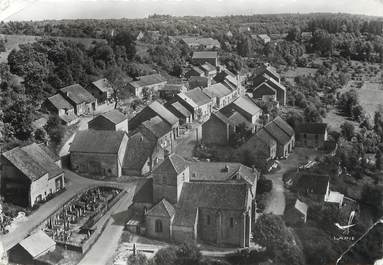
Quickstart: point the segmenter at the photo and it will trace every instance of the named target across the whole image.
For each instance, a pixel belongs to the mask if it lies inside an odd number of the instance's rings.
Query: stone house
[[[187,124],[192,122],[192,113],[181,104],[180,102],[176,101],[174,102],[167,102],[165,105],[166,108],[171,112],[179,119],[180,125]]]
[[[96,98],[98,103],[101,104],[108,102],[112,102],[114,101],[113,96],[114,90],[112,84],[106,78],[102,78],[91,83],[87,86],[87,90]]]
[[[186,92],[178,94],[177,97],[177,101],[179,102],[187,109],[192,113],[193,117],[193,119],[206,120],[210,117],[211,112],[213,103],[210,97],[205,94],[200,88],[196,88]]]
[[[74,84],[60,89],[59,92],[74,108],[75,114],[79,116],[85,114],[91,113],[97,110],[97,100],[95,97],[79,84]]]
[[[218,65],[218,53],[215,51],[194,51],[192,57],[192,63],[195,65],[202,65],[206,63],[208,63],[214,67],[217,67]]]
[[[157,101],[153,101],[150,105],[146,106],[143,110],[136,114],[129,122],[129,131],[133,131],[145,121],[149,120],[157,116],[169,125],[172,132],[172,138],[174,139],[178,137],[179,135],[179,119],[171,112],[164,106]]]
[[[70,154],[70,161],[71,169],[76,172],[99,176],[105,176],[120,177],[122,174],[122,169],[123,161],[126,150],[128,139],[128,137],[125,131],[112,131],[90,130],[83,131],[78,131],[75,136],[69,150]]]
[[[207,87],[211,85],[211,79],[207,77],[201,76],[191,76],[188,81],[189,87],[189,89],[199,88],[203,88]]]
[[[222,83],[217,83],[215,84],[203,89],[202,91],[211,98],[213,102],[213,106],[217,109],[220,109],[226,106],[235,100],[238,96],[238,94],[237,90],[232,90],[228,87],[226,86]]]
[[[325,201],[325,197],[326,199],[330,193],[330,175],[317,174],[306,172],[301,172],[296,180],[295,180],[293,185],[295,190],[306,196],[310,196],[320,201]]]
[[[166,85],[167,81],[166,79],[159,74],[150,74],[152,75],[147,75],[138,77],[134,80],[129,82],[128,81],[127,88],[131,94],[135,96],[140,98],[144,97],[145,91],[146,90],[153,92],[153,91],[157,91],[161,89]]]
[[[296,144],[300,146],[313,147],[322,147],[327,140],[328,135],[327,128],[327,124],[325,123],[303,123],[301,124],[297,124],[295,128],[296,136]]]
[[[202,77],[206,75],[205,74],[204,72],[200,67],[196,66],[192,66],[191,69],[190,69],[186,72],[184,76],[188,79],[194,76],[198,77]]]
[[[187,91],[187,89],[184,84],[166,84],[164,87],[159,90],[159,94],[161,98],[166,99],[171,99],[175,97],[178,93],[185,92]]]
[[[256,77],[262,76],[264,74],[268,75],[270,77],[276,81],[276,82],[280,83],[281,81],[280,75],[277,72],[276,68],[271,66],[269,63],[267,63],[263,65],[256,70]]]
[[[221,49],[220,44],[218,40],[212,38],[194,37],[185,37],[181,39],[181,40],[192,49],[202,48],[205,49]]]
[[[172,224],[175,214],[175,210],[172,204],[165,199],[162,199],[148,211],[146,212],[145,217],[146,231],[146,235],[152,238],[161,239],[161,240],[170,241],[172,238]]]
[[[243,116],[251,123],[258,126],[260,118],[262,114],[262,110],[250,97],[246,95],[242,95],[230,104],[222,109],[221,108],[221,113],[230,112],[234,110],[238,112]]]
[[[255,81],[253,83],[254,88],[253,89],[253,97],[257,99],[260,99],[268,101],[272,100],[276,100],[279,104],[283,106],[286,105],[287,96],[286,87],[281,84],[267,74],[261,74],[263,75],[257,77]]]
[[[271,38],[266,34],[260,34],[256,35],[257,38],[263,42],[263,44],[266,44],[270,42],[271,40]]]
[[[54,115],[56,115],[60,118],[61,122],[65,125],[71,125],[78,121],[78,118],[75,113],[75,108],[60,94],[56,94],[46,99],[43,103],[41,107],[41,109],[42,109]]]
[[[208,62],[204,62],[206,63],[200,65],[200,67],[204,73],[205,76],[211,78],[212,78],[217,74],[217,70],[216,66],[213,65]]]
[[[277,157],[283,157],[283,158],[287,157],[290,152],[292,152],[293,149],[295,145],[295,133],[293,129],[283,120],[278,116],[272,121],[267,124],[260,130],[263,130],[273,138],[277,143]]]
[[[162,149],[158,147],[157,139],[149,136],[145,136],[142,132],[138,131],[130,135],[127,146],[127,150],[124,157],[122,169],[122,175],[127,176],[145,176],[149,174],[158,163],[164,159],[164,153]]]
[[[45,200],[49,196],[61,190],[65,187],[64,178],[64,172],[61,166],[61,159],[52,152],[45,146],[34,143],[23,147],[17,147],[1,154],[1,193],[5,200],[24,207],[32,207],[38,202]]]
[[[116,131],[120,130],[123,131],[128,132],[128,118],[124,114],[119,111],[115,109],[108,112],[99,115],[95,117],[95,118],[88,122],[88,128],[94,130],[105,130]]]

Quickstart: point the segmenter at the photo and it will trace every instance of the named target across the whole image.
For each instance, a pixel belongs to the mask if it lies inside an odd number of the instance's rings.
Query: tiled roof
[[[149,108],[155,112],[155,113],[169,124],[172,125],[176,124],[179,121],[177,117],[167,109],[161,104],[157,101],[153,101],[148,107]]]
[[[174,216],[175,212],[175,210],[172,204],[167,201],[166,199],[163,199],[155,205],[149,210],[147,211],[146,215],[160,217],[165,217],[170,218]]]
[[[184,94],[187,97],[191,99],[197,106],[202,106],[206,104],[211,103],[211,99],[205,94],[203,93],[201,89],[197,88],[196,88],[180,94]]]
[[[213,113],[211,114],[211,118],[215,117],[219,119],[221,121],[226,124],[230,124],[230,123],[227,117],[218,111],[218,112]]]
[[[71,100],[76,104],[80,104],[84,102],[88,103],[95,102],[96,100],[93,95],[80,85],[79,84],[75,84],[60,89],[61,93],[67,95],[67,97]]]
[[[176,212],[173,224],[176,226],[194,226],[195,222],[196,214],[198,208],[204,208],[240,211],[245,211],[248,206],[249,191],[246,184],[220,183],[184,183],[182,189],[179,201],[176,206]]]
[[[278,143],[283,145],[287,144],[290,140],[290,139],[289,135],[285,132],[278,126],[273,122],[271,122],[266,125],[266,126],[261,129],[264,130],[275,139]]]
[[[269,135],[266,131],[261,129],[261,130],[258,131],[254,137],[255,137],[261,141],[268,146],[271,147],[275,145],[276,145],[276,140]]]
[[[157,143],[154,139],[150,137],[145,137],[141,132],[137,132],[129,137],[125,154],[123,162],[123,169],[132,170],[141,170],[144,166],[149,157],[151,157],[154,151],[155,147]]]
[[[273,121],[276,125],[282,129],[285,133],[291,137],[295,135],[295,132],[293,128],[285,121],[279,116],[277,116]]]
[[[276,95],[276,93],[277,93],[275,88],[274,88],[269,84],[266,82],[264,82],[258,85],[258,86],[254,88],[254,91],[260,89],[258,88],[263,88],[263,89],[267,88],[268,90],[268,92],[264,92],[263,91],[262,96],[265,95]]]
[[[105,113],[101,114],[94,119],[96,119],[101,116],[102,117],[103,117],[115,124],[118,124],[127,119],[127,117],[122,113],[118,110],[114,109],[114,110],[109,111]]]
[[[170,132],[172,129],[170,125],[159,117],[160,116],[156,116],[152,118],[143,122],[140,126],[144,127],[151,132],[152,136],[156,137],[154,138],[159,138]],[[141,131],[144,133],[145,133],[145,131]]]
[[[159,74],[153,74],[149,75],[141,76],[137,78],[139,80],[131,81],[130,83],[133,87],[138,88],[152,85],[161,83],[166,82],[166,79]]]
[[[257,171],[245,166],[240,163],[228,162],[203,162],[194,162],[190,163],[190,181],[195,182],[225,182],[235,180],[240,182],[244,181],[249,184],[253,185],[259,173]]]
[[[193,54],[192,58],[195,59],[213,58],[217,58],[218,56],[216,51],[196,51],[198,52],[193,52]]]
[[[33,181],[37,180],[44,175],[47,174],[51,177],[55,177],[59,174],[63,173],[63,170],[59,166],[55,164],[55,158],[52,159],[40,146],[35,143],[22,147],[17,147],[2,154],[4,158],[5,158],[23,173],[27,177]]]
[[[185,37],[181,39],[188,45],[192,46],[207,45],[211,45],[215,46],[220,47],[220,45],[219,41],[211,38],[192,37]]]
[[[321,195],[325,195],[330,178],[328,175],[313,174],[311,173],[304,172],[299,175],[298,180],[294,184],[297,188],[298,190],[311,192],[315,194]]]
[[[51,250],[56,244],[54,240],[49,237],[46,233],[41,230],[36,231],[38,232],[32,234],[23,240],[19,243],[32,257],[32,258],[36,258],[40,256],[48,250]]]
[[[171,154],[157,167],[153,170],[153,176],[166,174],[175,176],[179,174],[184,171],[187,166],[187,164],[185,160],[180,156],[176,154]]]
[[[162,88],[159,90],[162,91],[160,90],[165,91],[177,91],[179,92],[185,89],[186,91],[186,86],[185,88],[184,84],[167,84]]]
[[[147,178],[143,184],[139,189],[134,195],[133,200],[134,203],[147,203],[152,204],[153,202],[153,179],[151,178]]]
[[[243,95],[233,102],[232,104],[236,105],[239,108],[253,116],[259,114],[257,113],[262,112],[262,109],[251,99],[246,95]]]
[[[74,139],[70,147],[69,151],[72,152],[97,153],[117,154],[119,150],[120,146],[125,135],[125,132],[121,131],[113,131],[91,130],[86,130],[82,131],[78,131],[75,135]]]
[[[233,92],[231,90],[221,83],[216,83],[218,84],[215,84],[203,89],[203,92],[212,98],[214,97],[221,98],[229,95]]]
[[[172,107],[176,110],[181,114],[182,114],[183,117],[188,118],[192,115],[189,110],[185,108],[182,104],[177,101],[176,102],[169,104],[172,106],[168,108],[170,109]]]
[[[56,109],[64,109],[68,110],[70,109],[74,109],[74,108],[61,94],[57,94],[53,96],[52,96],[47,99]]]
[[[210,72],[212,71],[216,71],[216,67],[211,64],[207,62],[206,62],[200,66],[203,70]]]
[[[261,75],[265,73],[274,75],[275,76],[279,78],[280,76],[277,72],[276,68],[272,66],[267,64],[268,65],[264,65],[260,67],[256,70],[256,75]]]
[[[325,133],[327,129],[327,124],[325,123],[300,123],[295,126],[295,130],[297,133],[301,133],[318,134],[325,134]]]
[[[198,73],[199,75],[203,75],[204,74],[203,70],[199,67],[195,66],[193,66],[191,70],[188,71],[194,71]]]
[[[108,92],[112,93],[113,92],[113,88],[111,83],[105,78],[104,78],[97,80],[91,83],[101,91],[104,92]]]

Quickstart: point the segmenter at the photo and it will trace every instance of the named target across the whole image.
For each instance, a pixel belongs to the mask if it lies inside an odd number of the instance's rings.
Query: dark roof
[[[153,154],[155,147],[157,143],[153,138],[144,136],[141,132],[137,132],[131,136],[128,141],[126,150],[123,162],[123,168],[130,170],[141,170],[150,156]]]
[[[218,111],[219,112],[212,113],[210,119],[213,119],[215,117],[221,121],[226,124],[230,124],[228,118],[224,115]]]
[[[197,88],[193,89],[183,93],[186,96],[192,100],[197,106],[201,106],[206,104],[211,103],[211,101],[210,97],[203,93],[201,89]]]
[[[140,126],[146,128],[155,138],[159,138],[170,132],[172,129],[170,125],[159,117],[160,116],[156,116],[152,118],[143,122]],[[145,131],[141,131],[144,133],[145,133]]]
[[[161,83],[166,82],[166,79],[159,74],[150,74],[152,75],[148,75],[137,77],[137,80],[129,82],[130,84],[131,85],[136,88],[148,86]]]
[[[57,95],[52,96],[47,99],[56,109],[67,109],[67,110],[75,108],[60,94],[55,94]]]
[[[217,52],[215,51],[195,51],[197,52],[193,52],[193,54],[192,58],[195,59],[213,58],[217,58],[218,56]]]
[[[118,153],[120,147],[123,139],[126,133],[122,131],[114,131],[92,130],[85,130],[83,131],[78,131],[75,135],[74,139],[70,147],[69,151],[72,152],[97,153],[103,153],[114,154]]]
[[[151,178],[147,178],[143,184],[135,194],[133,198],[133,202],[138,203],[148,203],[152,204],[153,202],[153,179]]]
[[[166,91],[175,91],[179,92],[185,89],[186,91],[186,86],[185,88],[184,84],[167,84],[162,88],[159,90]]]
[[[165,106],[167,106],[169,109],[171,112],[173,108],[184,117],[187,118],[191,116],[192,115],[190,111],[183,106],[182,104],[177,101]]]
[[[115,124],[118,124],[127,119],[127,116],[126,116],[118,110],[114,109],[114,110],[109,111],[105,113],[101,114],[94,119],[96,119],[101,116]]]
[[[158,175],[162,175],[164,174],[176,176],[177,175],[184,171],[187,166],[187,164],[185,160],[180,156],[176,154],[170,154],[160,165],[153,170],[153,176]]]
[[[298,133],[318,134],[325,134],[325,133],[327,129],[327,124],[325,123],[300,123],[295,126],[295,131]]]
[[[172,204],[165,199],[162,199],[162,200],[152,207],[146,214],[147,215],[159,217],[165,217],[170,218],[174,216],[175,212],[175,210]]]
[[[293,128],[284,120],[279,116],[277,116],[273,121],[276,125],[282,129],[285,133],[291,137],[295,135],[295,132]]]
[[[34,143],[23,147],[17,147],[2,154],[4,158],[8,160],[11,163],[18,169],[27,177],[31,180],[34,181],[47,174],[51,177],[55,177],[64,172],[59,166],[55,164],[56,156],[52,159],[47,152],[45,152],[38,144]]]
[[[252,168],[250,168],[239,163],[229,162],[191,162],[190,165],[190,181],[195,182],[226,182],[234,180],[240,182],[244,181],[252,186],[254,184],[259,174],[254,168],[254,173]]]
[[[246,210],[248,206],[249,191],[246,184],[220,183],[186,183],[183,184],[179,201],[176,206],[176,212],[173,224],[177,226],[195,226],[196,213],[198,208],[205,208],[227,210],[242,211]]]
[[[193,65],[192,69],[191,69],[187,72],[193,71],[197,72],[199,75],[203,75],[205,73],[203,71],[200,67],[194,66]]]
[[[161,104],[157,101],[155,101],[148,105],[147,107],[154,111],[156,114],[164,120],[171,125],[173,125],[180,121],[178,119],[178,118]]]
[[[275,145],[276,145],[276,140],[271,136],[264,130],[259,130],[254,137],[255,137],[268,146],[271,147]]]
[[[275,67],[271,67],[273,66],[266,64],[260,67],[256,70],[256,75],[261,75],[265,73],[270,75],[270,74],[275,76],[279,78],[280,76],[277,72]]]
[[[278,126],[274,122],[270,122],[265,126],[261,129],[264,130],[275,139],[278,143],[283,145],[287,144],[290,140],[291,139],[289,135],[285,132]]]
[[[61,93],[64,94],[71,100],[76,104],[80,104],[84,102],[88,103],[95,102],[96,100],[93,95],[80,85],[78,84],[74,84],[60,89]]]
[[[303,191],[307,191],[316,194],[320,195],[324,195],[326,193],[327,187],[328,184],[330,179],[329,175],[323,175],[304,172],[299,175],[298,179],[294,185],[298,190]]]
[[[106,78],[102,78],[102,79],[97,80],[91,83],[96,87],[96,88],[103,92],[113,92],[113,88],[111,83]]]
[[[203,70],[210,72],[212,71],[216,71],[216,67],[208,62],[206,62],[200,66]]]

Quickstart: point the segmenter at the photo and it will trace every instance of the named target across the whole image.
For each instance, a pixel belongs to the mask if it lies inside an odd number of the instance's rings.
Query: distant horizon
[[[9,0],[13,5],[6,9],[0,12],[0,21],[29,21],[91,19],[142,19],[154,14],[181,17],[193,16],[198,17],[211,17],[265,15],[292,14],[328,13],[332,13],[336,14],[340,13],[353,15],[370,16],[381,18],[383,17],[383,0],[316,0],[315,2],[304,0],[204,0],[116,0],[13,0]]]

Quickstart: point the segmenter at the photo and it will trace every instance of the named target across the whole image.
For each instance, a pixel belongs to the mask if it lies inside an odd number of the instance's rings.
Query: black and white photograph
[[[19,0],[0,0],[0,265],[383,265],[383,0]]]

